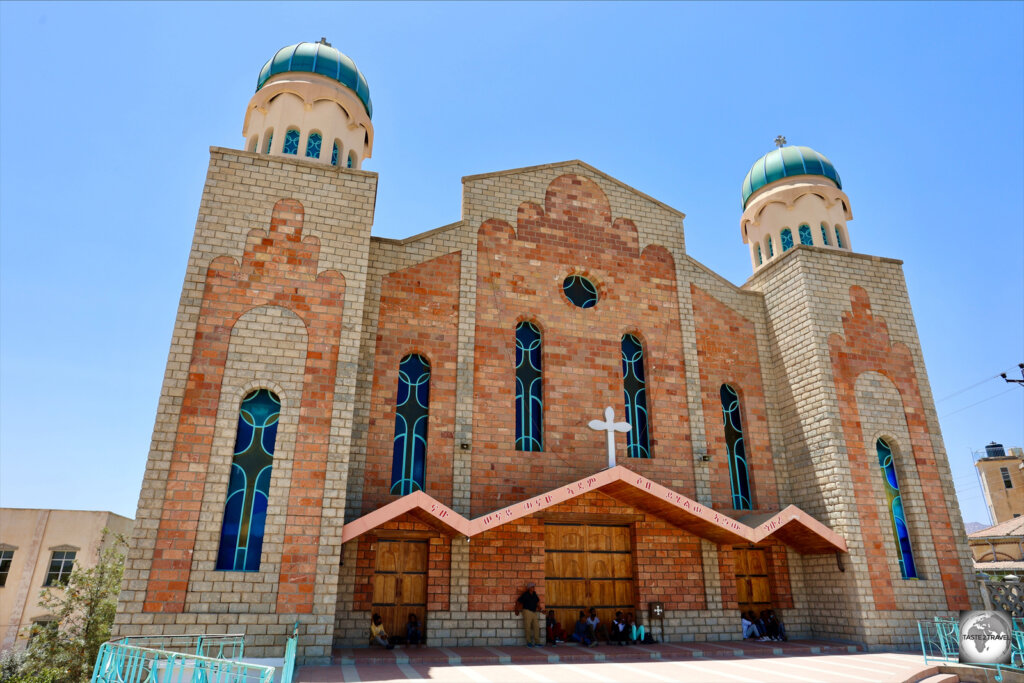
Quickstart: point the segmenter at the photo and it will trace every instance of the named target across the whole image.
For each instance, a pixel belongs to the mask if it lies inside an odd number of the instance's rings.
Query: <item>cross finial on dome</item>
[[[326,37],[321,37],[319,43],[329,47],[331,47],[331,45],[326,39]]]
[[[786,144],[787,144],[787,140],[784,135],[779,135],[775,138],[774,142],[777,148],[780,148]]]

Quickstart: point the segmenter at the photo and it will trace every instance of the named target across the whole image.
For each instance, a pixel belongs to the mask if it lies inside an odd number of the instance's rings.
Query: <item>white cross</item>
[[[615,466],[615,449],[614,432],[629,432],[631,428],[630,424],[626,422],[614,422],[614,414],[613,407],[606,407],[604,414],[606,421],[593,420],[589,423],[589,427],[594,430],[607,432],[608,463],[608,467],[611,468]]]

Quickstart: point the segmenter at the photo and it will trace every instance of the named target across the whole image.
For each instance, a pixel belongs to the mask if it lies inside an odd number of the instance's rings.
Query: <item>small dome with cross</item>
[[[834,182],[837,188],[842,189],[842,184],[838,173],[833,165],[825,156],[806,146],[781,146],[755,161],[742,183],[742,203],[744,210],[751,196],[760,189],[771,183],[784,178],[801,175],[812,175],[825,177]],[[785,139],[780,136],[777,140],[777,144],[785,144]]]

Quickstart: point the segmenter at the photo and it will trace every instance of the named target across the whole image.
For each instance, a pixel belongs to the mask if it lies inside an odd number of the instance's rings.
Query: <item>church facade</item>
[[[740,237],[747,246],[754,274],[738,288],[686,254],[682,213],[578,160],[464,177],[460,221],[399,240],[371,237],[377,175],[360,167],[373,151],[372,105],[366,80],[348,57],[323,42],[283,47],[264,67],[244,121],[245,150],[213,148],[180,302],[115,625],[115,635],[244,631],[253,656],[277,654],[297,621],[301,659],[327,662],[333,647],[365,644],[370,613],[380,612],[393,634],[414,612],[432,645],[498,645],[524,642],[512,605],[528,581],[567,626],[581,608],[633,611],[661,640],[739,639],[739,611],[775,609],[792,637],[832,638],[881,646],[910,645],[917,636],[916,621],[981,604],[900,262],[855,252],[850,238],[851,205],[832,162],[808,147],[782,146],[756,161],[743,183]]]

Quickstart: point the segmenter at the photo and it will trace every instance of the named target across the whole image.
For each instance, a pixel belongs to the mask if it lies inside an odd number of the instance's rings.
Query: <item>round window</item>
[[[582,308],[589,308],[595,306],[598,300],[597,290],[594,284],[584,277],[577,275],[573,275],[565,279],[563,283],[563,290],[568,300],[576,306]]]

